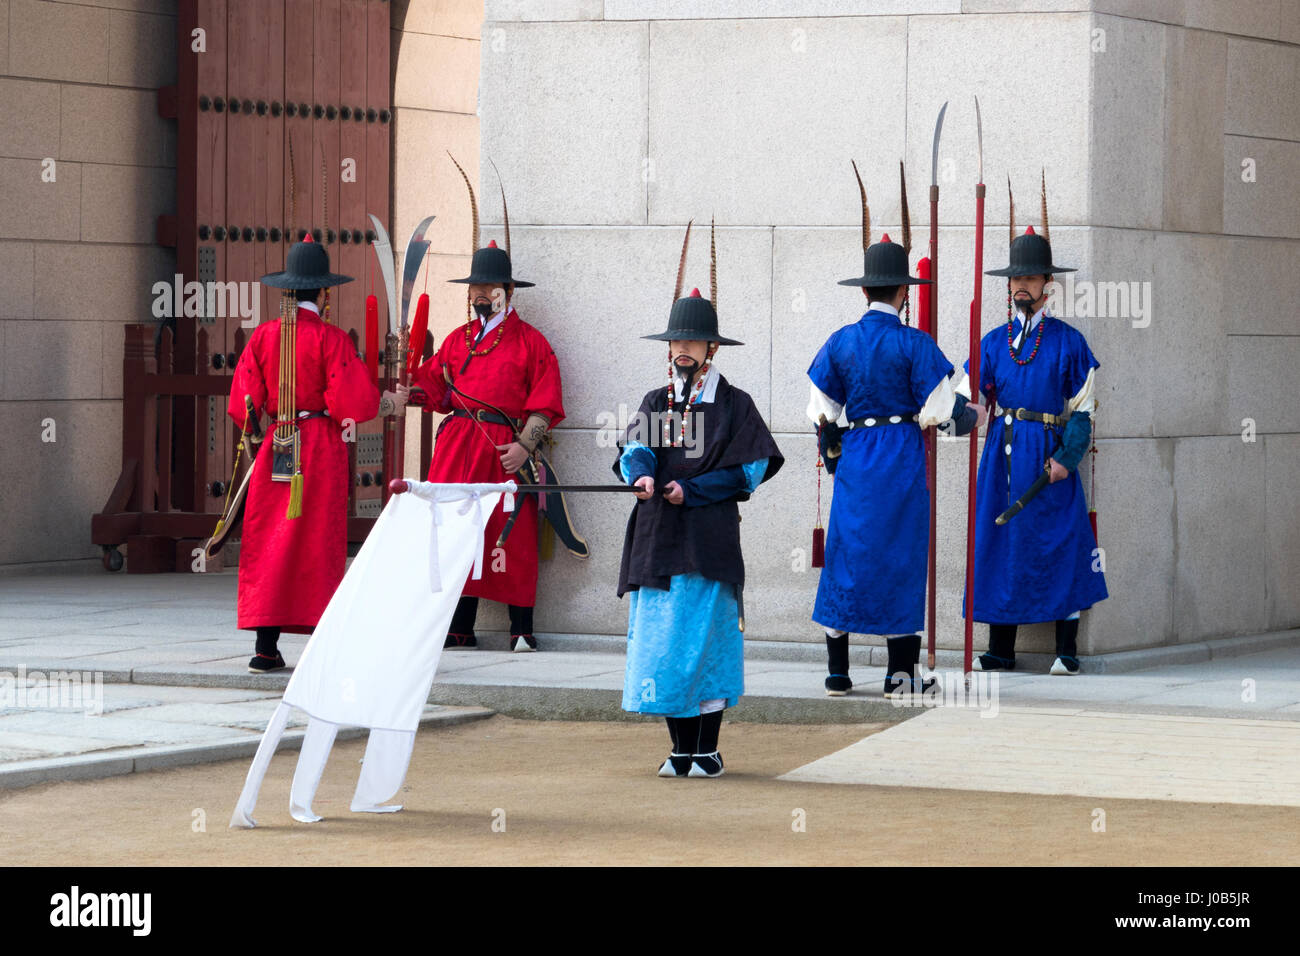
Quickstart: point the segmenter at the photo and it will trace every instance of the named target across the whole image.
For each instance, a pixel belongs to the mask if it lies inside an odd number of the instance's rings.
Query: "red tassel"
[[[920,286],[918,293],[918,329],[925,334],[933,336],[932,326],[931,299],[928,287]],[[917,267],[918,278],[927,279],[931,278],[931,262],[928,256],[919,260]]]
[[[814,568],[825,568],[825,530],[821,527],[813,528],[813,536],[811,566]]]
[[[378,382],[378,305],[377,298],[373,293],[366,297],[365,310],[365,333],[366,337],[365,360],[373,381]]]
[[[1094,538],[1094,543],[1099,543],[1097,519],[1097,512],[1094,510],[1090,510],[1089,515],[1089,519]]]
[[[421,363],[427,334],[430,298],[426,292],[419,297],[415,316],[410,336],[408,355],[408,373],[413,374]]]

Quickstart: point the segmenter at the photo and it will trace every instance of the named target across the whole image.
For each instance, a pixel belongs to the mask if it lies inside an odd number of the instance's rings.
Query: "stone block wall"
[[[1102,365],[1095,497],[1111,598],[1084,617],[1083,649],[1096,653],[1297,626],[1300,534],[1292,468],[1300,440],[1287,408],[1300,383],[1300,241],[1299,1],[1218,4],[1204,0],[776,0],[764,4],[691,0],[486,0],[480,79],[481,175],[490,182],[492,158],[509,182],[517,271],[540,284],[517,297],[520,314],[547,333],[560,357],[569,409],[556,458],[567,478],[604,481],[612,453],[598,424],[663,380],[663,345],[638,339],[666,322],[683,226],[697,220],[686,284],[707,287],[706,223],[717,218],[722,332],[747,344],[721,353],[720,370],[755,397],[787,456],[787,468],[743,507],[749,637],[821,641],[809,618],[817,580],[805,561],[815,514],[814,446],[804,416],[807,365],[828,333],[862,314],[861,293],[834,283],[860,268],[857,189],[848,161],[856,158],[867,183],[875,233],[900,229],[897,161],[906,160],[916,259],[926,250],[931,137],[937,111],[948,100],[940,160],[940,345],[956,363],[964,359],[972,276],[976,137],[972,93],[981,99],[986,183],[985,268],[1004,264],[1008,234],[1007,178],[1015,189],[1018,226],[1039,225],[1039,178],[1046,169],[1053,245],[1058,261],[1078,266],[1074,295],[1090,287],[1102,302],[1066,318],[1084,332]],[[619,633],[627,610],[612,598],[627,502],[595,497],[576,502],[583,529],[595,543],[589,563],[561,554],[544,568],[538,630]],[[945,442],[940,449],[940,646],[960,647],[967,445]],[[1005,285],[984,281],[983,329],[1005,320]],[[1049,649],[1050,625],[1026,629],[1025,649]]]
[[[120,470],[123,324],[151,320],[151,284],[174,273],[174,255],[155,244],[155,218],[175,206],[175,127],[157,116],[155,89],[175,81],[175,0],[0,0],[0,217],[0,433],[6,437],[0,460],[0,509],[7,530],[0,538],[0,566],[92,558],[98,553],[90,541],[90,516],[104,504]]]

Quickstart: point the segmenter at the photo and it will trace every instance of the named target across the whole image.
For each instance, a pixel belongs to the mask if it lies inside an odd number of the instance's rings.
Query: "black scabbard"
[[[1045,466],[1045,470],[1013,505],[996,518],[996,524],[1000,526],[1005,524],[1019,513],[1050,481],[1050,466]]]

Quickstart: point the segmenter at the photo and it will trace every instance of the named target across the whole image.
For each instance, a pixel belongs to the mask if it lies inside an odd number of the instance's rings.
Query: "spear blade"
[[[427,249],[430,244],[424,237],[429,226],[436,217],[430,214],[417,225],[408,242],[404,259],[402,297],[402,305],[399,329],[404,330],[408,327],[409,304],[413,287]]]
[[[978,183],[983,184],[984,180],[983,173],[982,123],[979,104],[977,96],[974,96],[977,126]]]
[[[388,306],[388,315],[389,331],[392,331],[397,312],[394,259],[389,237],[383,225],[373,213],[369,217],[374,227],[376,237],[372,242],[378,261],[381,274],[384,281]]]
[[[931,186],[938,187],[938,153],[942,127],[948,103],[945,101],[939,112],[934,131],[932,146],[932,179]]]

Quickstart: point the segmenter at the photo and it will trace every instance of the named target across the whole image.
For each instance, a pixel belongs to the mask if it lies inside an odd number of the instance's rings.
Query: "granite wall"
[[[829,332],[861,315],[861,293],[834,283],[860,269],[857,190],[848,161],[855,157],[868,186],[875,232],[899,230],[898,160],[907,160],[916,259],[925,249],[931,134],[940,105],[949,102],[940,155],[940,346],[957,362],[964,358],[973,269],[975,122],[972,93],[981,99],[987,200],[985,268],[1005,264],[1009,176],[1016,193],[1019,225],[1038,222],[1040,172],[1046,170],[1055,257],[1080,269],[1060,300],[1101,361],[1095,497],[1110,598],[1085,617],[1081,647],[1089,654],[1300,625],[1300,509],[1295,496],[1300,434],[1287,410],[1300,384],[1300,97],[1300,1],[1222,4],[1201,0],[774,0],[760,4],[729,0],[487,0],[479,94],[483,182],[494,159],[510,189],[516,272],[539,283],[516,298],[521,315],[544,330],[561,358],[569,417],[560,430],[556,462],[567,480],[606,481],[612,453],[601,425],[663,379],[663,345],[638,339],[665,326],[684,222],[717,219],[721,330],[747,345],[722,351],[720,369],[754,396],[787,456],[787,468],[743,507],[748,637],[821,641],[809,619],[818,573],[806,566],[815,509],[814,445],[804,415],[807,364]],[[627,610],[612,598],[627,502],[592,496],[575,503],[594,554],[585,564],[562,553],[543,570],[538,630],[622,633]],[[945,441],[940,450],[940,646],[960,647],[967,444]],[[1005,285],[984,282],[984,330],[1005,320]],[[697,231],[686,282],[707,288],[707,237]],[[1050,625],[1028,629],[1025,649],[1049,649]]]

